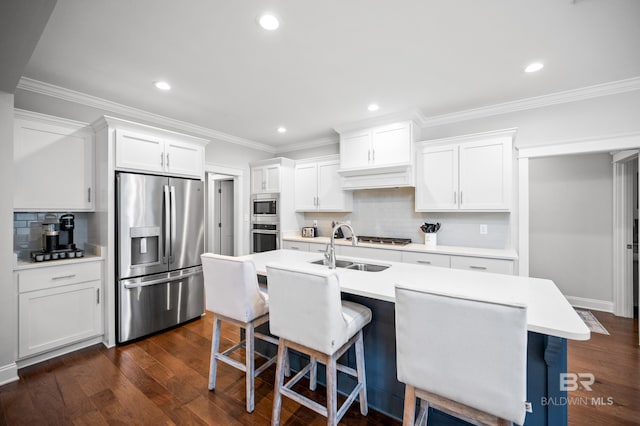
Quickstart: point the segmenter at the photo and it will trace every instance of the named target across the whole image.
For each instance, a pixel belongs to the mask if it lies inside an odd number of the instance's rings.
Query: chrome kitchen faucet
[[[329,269],[336,269],[335,244],[335,234],[340,227],[345,227],[351,232],[352,236],[352,246],[358,246],[358,240],[356,235],[351,225],[344,223],[337,223],[334,227],[331,234],[331,241],[326,250],[324,254],[326,261],[328,265]]]

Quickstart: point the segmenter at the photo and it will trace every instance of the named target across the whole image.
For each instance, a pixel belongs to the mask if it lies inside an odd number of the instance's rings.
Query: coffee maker
[[[63,214],[59,219],[59,233],[57,250],[76,250],[76,245],[74,242],[74,231],[75,225],[74,220],[75,218],[73,214]]]

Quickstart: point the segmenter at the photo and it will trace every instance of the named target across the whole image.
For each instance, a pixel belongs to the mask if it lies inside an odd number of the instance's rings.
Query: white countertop
[[[16,262],[13,269],[15,271],[38,268],[58,266],[78,263],[99,261],[105,259],[101,256],[90,254],[86,254],[80,258],[62,259],[38,262],[19,260]]]
[[[343,292],[391,302],[395,302],[395,284],[400,283],[419,289],[431,289],[455,295],[501,303],[523,303],[527,305],[528,325],[529,331],[575,340],[589,340],[590,331],[552,281],[543,279],[442,268],[430,266],[373,260],[364,260],[369,263],[389,265],[389,269],[379,272],[369,272],[336,268]],[[322,254],[292,250],[278,250],[243,256],[254,260],[258,274],[266,275],[266,264],[279,263],[307,267],[311,270],[323,269],[327,266],[311,264],[310,261],[322,259]],[[339,256],[340,259],[354,259],[347,257]]]
[[[359,242],[358,246],[380,249],[431,253],[436,254],[466,256],[501,259],[512,260],[517,260],[518,256],[516,250],[502,249],[494,249],[467,247],[439,245],[433,248],[427,248],[424,244],[412,243],[405,245],[386,245]],[[283,241],[290,241],[323,244],[330,244],[330,237],[319,237],[311,238],[294,235],[288,235],[283,237]],[[351,245],[351,241],[343,239],[335,239],[335,245]]]

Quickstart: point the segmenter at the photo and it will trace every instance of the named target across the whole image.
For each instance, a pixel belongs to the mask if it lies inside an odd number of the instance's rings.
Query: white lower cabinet
[[[319,243],[309,243],[309,249],[308,251],[312,252],[325,253],[327,248],[327,244]]]
[[[429,253],[417,252],[410,252],[402,252],[402,263],[413,263],[417,264],[450,268],[451,260],[451,256],[447,255]]]
[[[513,275],[514,262],[510,260],[502,259],[485,258],[462,256],[451,256],[451,268],[456,269],[462,269],[483,272],[488,272]]]
[[[103,334],[102,271],[102,261],[96,261],[30,269],[16,272],[18,288],[19,316],[19,334],[18,357],[24,358],[92,338]]]

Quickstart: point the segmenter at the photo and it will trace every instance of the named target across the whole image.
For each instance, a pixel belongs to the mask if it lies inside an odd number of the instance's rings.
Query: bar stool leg
[[[366,416],[368,413],[367,392],[366,385],[366,377],[365,370],[364,353],[363,338],[362,329],[358,333],[358,337],[355,344],[356,360],[357,373],[358,379],[358,383],[363,385],[359,393],[360,411],[363,416]]]
[[[208,389],[211,390],[215,389],[217,368],[217,360],[216,356],[219,350],[220,335],[221,329],[221,320],[214,315],[213,320],[213,334],[211,356],[210,361],[210,365],[209,380]]]
[[[328,426],[333,426],[337,425],[337,380],[336,359],[334,354],[327,359],[326,368],[326,374],[327,410]]]
[[[315,391],[317,386],[317,359],[311,355],[310,359],[311,367],[309,374],[310,374],[310,389],[311,391]]]
[[[271,425],[274,426],[278,426],[280,421],[280,416],[282,397],[280,390],[284,384],[285,361],[288,357],[288,351],[283,339],[279,339],[276,367],[276,372],[274,390],[274,395]]]
[[[413,426],[415,417],[415,406],[416,402],[415,387],[407,384],[405,387],[404,412],[403,415],[403,426]]]
[[[255,379],[254,340],[254,327],[252,323],[248,323],[245,332],[245,342],[246,376],[246,408],[247,412],[253,412],[254,408],[254,383]]]

